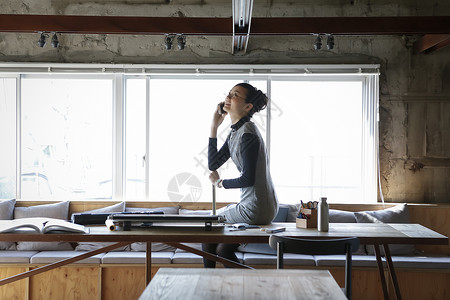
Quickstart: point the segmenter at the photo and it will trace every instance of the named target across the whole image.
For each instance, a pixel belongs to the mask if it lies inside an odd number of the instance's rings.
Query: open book
[[[59,219],[47,218],[36,217],[32,218],[23,218],[11,220],[0,220],[0,233],[5,233],[26,230],[33,230],[39,233],[61,232],[84,233],[89,233],[89,229],[82,225],[72,223],[64,220]]]

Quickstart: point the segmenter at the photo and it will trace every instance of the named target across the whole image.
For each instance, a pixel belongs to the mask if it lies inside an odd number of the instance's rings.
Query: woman
[[[208,151],[208,162],[209,168],[212,172],[209,177],[212,183],[221,188],[241,188],[240,203],[230,205],[217,211],[217,215],[223,215],[228,223],[269,224],[274,218],[278,210],[278,203],[272,182],[264,142],[256,126],[251,120],[254,113],[266,108],[268,99],[266,95],[248,83],[239,83],[233,87],[222,103],[218,104],[212,120]],[[239,244],[203,244],[203,250],[229,259],[238,262],[235,252]],[[240,173],[240,177],[233,179],[221,179],[216,170],[230,158],[232,159]],[[230,132],[223,146],[217,151],[217,130],[227,115],[229,115],[232,123]],[[215,267],[215,262],[204,258],[204,267]]]

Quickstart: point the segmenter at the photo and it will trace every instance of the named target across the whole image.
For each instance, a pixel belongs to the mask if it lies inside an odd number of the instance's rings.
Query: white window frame
[[[310,74],[309,78],[305,78],[308,76],[278,76],[269,78],[271,82],[276,81],[362,81],[362,114],[361,116],[363,125],[362,132],[361,179],[362,199],[362,203],[377,203],[378,165],[378,123],[379,117],[378,113],[379,103],[379,73],[367,74],[362,75],[340,74],[337,77],[336,74],[318,74]],[[266,123],[269,125],[267,129],[267,148],[270,156],[270,114]],[[270,99],[270,90],[268,87],[268,95]]]
[[[379,90],[379,65],[374,64],[366,65],[227,65],[152,65],[76,64],[16,63],[0,63],[0,77],[17,77],[17,108],[16,112],[17,160],[16,196],[20,200],[20,150],[21,98],[20,89],[22,76],[37,75],[51,75],[64,78],[68,75],[73,76],[101,78],[113,78],[114,85],[113,100],[113,189],[112,194],[114,200],[122,200],[126,194],[125,149],[125,88],[125,79],[135,77],[146,78],[147,102],[146,114],[147,122],[146,137],[147,135],[146,154],[149,149],[148,124],[149,120],[149,104],[150,78],[164,78],[179,79],[186,78],[213,79],[260,80],[267,80],[267,95],[271,96],[271,82],[275,80],[324,80],[332,78],[337,79],[357,79],[363,81],[363,125],[362,178],[364,195],[361,202],[368,203],[373,203],[377,201],[378,157],[378,118]],[[267,115],[267,130],[266,143],[270,153],[270,103]],[[149,195],[148,180],[149,170],[146,162],[146,199]]]
[[[122,200],[123,188],[123,183],[124,161],[124,152],[123,147],[124,134],[122,130],[124,123],[124,117],[123,74],[92,74],[88,73],[84,74],[69,72],[49,72],[45,73],[39,72],[21,72],[17,77],[17,97],[16,102],[17,106],[16,113],[16,134],[17,138],[16,143],[17,170],[16,175],[16,198],[21,199],[22,166],[21,161],[22,156],[21,153],[21,109],[22,105],[21,88],[21,80],[25,78],[30,79],[38,78],[65,79],[108,79],[112,81],[113,89],[112,109],[113,113],[112,120],[112,155],[113,159],[112,178],[112,183],[113,187],[112,194],[112,199]],[[1,70],[0,64],[0,77],[2,77]]]

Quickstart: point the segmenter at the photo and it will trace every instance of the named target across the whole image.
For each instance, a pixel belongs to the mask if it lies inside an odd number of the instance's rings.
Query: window
[[[112,79],[40,77],[23,77],[21,83],[21,198],[63,198],[67,199],[94,198],[111,198],[112,192],[112,83]]]
[[[281,199],[295,199],[297,204],[300,200],[316,200],[324,196],[337,202],[358,202],[362,195],[361,175],[362,169],[361,153],[362,137],[362,81],[307,81],[272,81],[272,99],[281,109],[279,117],[274,117],[271,126],[271,172],[277,186],[276,192]]]
[[[125,189],[126,199],[142,200],[146,198],[145,174],[146,148],[146,114],[147,92],[147,80],[142,78],[128,78],[126,81],[125,97],[126,101],[126,115],[125,119],[126,127],[125,141],[126,149],[126,176]]]
[[[0,78],[0,138],[1,142],[0,153],[0,199],[10,198],[14,198],[16,193],[16,129],[16,78]]]
[[[212,186],[208,178],[209,172],[207,164],[207,149],[210,125],[213,112],[218,103],[224,100],[225,96],[237,80],[189,79],[149,79],[150,90],[149,97],[149,151],[148,157],[149,199],[155,201],[168,200],[175,203],[184,202],[211,201],[212,193]],[[130,184],[129,169],[138,170],[142,176],[144,168],[142,157],[145,156],[145,85],[144,79],[127,79],[127,86],[127,177],[127,186]],[[232,178],[240,176],[231,159],[220,170],[222,178]],[[217,201],[229,202],[233,199],[239,199],[239,190],[222,190],[217,195]],[[230,122],[227,118],[218,135],[219,148],[226,139],[230,126]],[[253,118],[263,135],[265,135],[266,114],[262,113]],[[139,199],[139,195],[130,193],[127,187],[127,198]],[[252,84],[261,84],[264,92],[266,81],[260,81]],[[133,90],[133,95],[128,94],[128,90]],[[138,177],[143,182],[146,177]],[[141,125],[135,126],[138,121]],[[145,188],[141,187],[141,193]]]
[[[231,80],[159,79],[150,79],[149,154],[149,200],[167,199],[175,203],[184,202],[211,201],[212,186],[208,178],[209,172],[207,164],[207,148],[211,119],[216,105],[223,100],[235,81]],[[229,190],[223,193],[217,194],[219,202],[239,198],[238,190]],[[221,170],[221,176],[228,177],[236,177],[238,174],[232,163],[227,163]],[[230,124],[225,123],[220,129],[218,136],[219,144],[225,141]]]
[[[207,147],[212,113],[235,83],[244,81],[249,82],[268,94],[271,101],[266,110],[254,115],[253,119],[265,140],[270,160],[272,176],[280,202],[285,203],[314,200],[326,195],[330,202],[376,202],[377,152],[378,66],[228,66],[143,66],[141,71],[123,66],[123,73],[117,73],[117,66],[99,66],[81,65],[64,70],[65,64],[56,64],[50,69],[56,74],[34,74],[39,67],[32,68],[18,76],[1,76],[2,68],[0,64],[0,135],[7,141],[8,147],[2,147],[1,163],[7,167],[0,169],[0,198],[15,197],[25,199],[115,199],[184,202],[211,201],[212,195],[207,166]],[[234,202],[239,200],[239,190],[221,190],[217,192],[217,201]],[[222,179],[240,176],[231,160],[220,169]],[[230,122],[228,117],[218,131],[218,147],[223,144],[229,131]],[[49,71],[45,67],[40,73]]]

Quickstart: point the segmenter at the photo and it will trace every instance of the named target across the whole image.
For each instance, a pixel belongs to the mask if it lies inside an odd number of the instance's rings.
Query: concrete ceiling
[[[204,8],[213,5],[217,11],[221,11],[220,15],[195,17],[190,17],[180,9],[178,14],[170,16],[142,16],[104,15],[100,16],[64,14],[0,14],[0,32],[40,32],[113,34],[158,35],[170,34],[231,36],[233,45],[233,53],[245,53],[249,36],[330,34],[337,35],[417,35],[422,36],[414,45],[415,53],[432,52],[450,44],[450,16],[422,16],[412,15],[407,9],[404,16],[390,16],[382,12],[376,12],[368,16],[354,16],[351,7],[371,5],[368,1],[334,0],[300,1],[293,2],[288,0],[218,0],[212,1],[193,0],[96,0],[95,5],[107,5],[112,3],[125,4],[131,7],[141,5],[157,7],[182,7],[191,6]],[[318,7],[346,7],[348,12],[335,12],[333,16],[328,16]],[[422,7],[416,8],[416,13],[422,11],[426,13],[430,8],[424,3]],[[391,1],[378,0],[376,5],[389,6]],[[408,1],[396,1],[396,5],[407,7]],[[92,3],[92,0],[78,0],[78,4]],[[69,5],[70,1],[58,1],[58,5]],[[314,16],[309,16],[308,9],[316,9]],[[298,7],[303,7],[303,16],[299,16]]]

